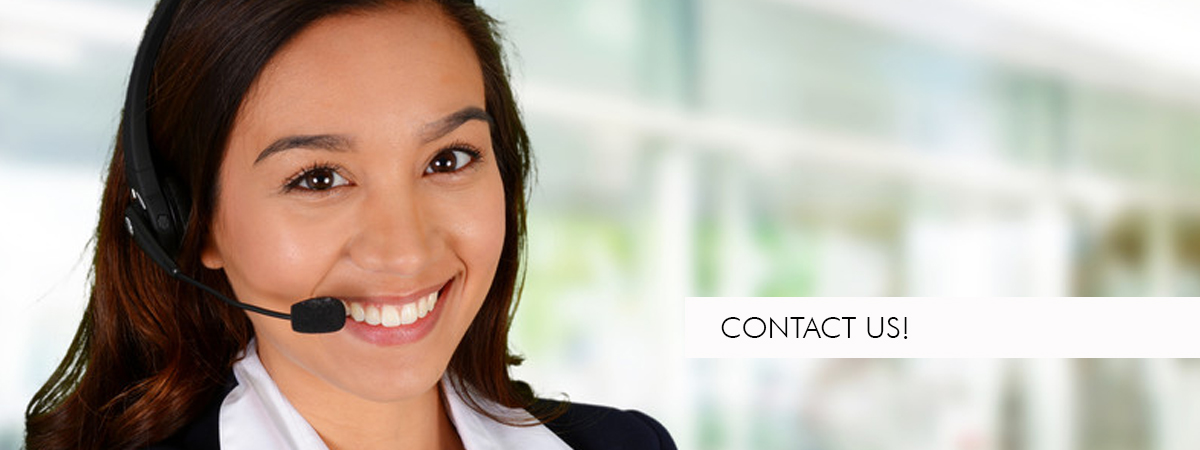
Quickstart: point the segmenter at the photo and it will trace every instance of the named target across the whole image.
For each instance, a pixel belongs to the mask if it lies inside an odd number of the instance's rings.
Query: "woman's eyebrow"
[[[274,154],[294,148],[304,148],[333,151],[346,151],[350,149],[351,145],[349,137],[341,135],[329,135],[298,135],[288,136],[278,139],[261,151],[254,163],[256,164],[266,158]]]
[[[422,142],[426,144],[443,137],[466,122],[473,120],[479,120],[488,123],[489,127],[493,124],[493,119],[487,112],[480,108],[475,106],[470,106],[462,109],[436,121],[424,125],[421,132],[422,138]]]
[[[324,135],[296,135],[283,137],[278,139],[261,151],[256,159],[255,164],[276,153],[296,148],[304,148],[333,151],[346,151],[350,149],[351,143],[348,137],[341,135]],[[421,133],[423,143],[428,143],[443,137],[466,122],[473,120],[479,120],[488,123],[490,127],[494,120],[488,113],[479,107],[472,106],[464,108],[436,121],[423,125]]]

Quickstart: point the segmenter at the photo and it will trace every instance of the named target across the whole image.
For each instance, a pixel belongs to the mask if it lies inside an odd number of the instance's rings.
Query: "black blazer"
[[[577,450],[606,450],[611,449],[634,450],[675,450],[676,446],[666,429],[656,420],[641,412],[633,410],[620,410],[608,407],[570,402],[561,415],[544,424],[570,447]],[[163,442],[151,446],[148,450],[220,450],[218,426],[221,404],[229,390],[225,391],[200,417]],[[542,400],[534,407],[553,409],[559,406],[558,402]]]

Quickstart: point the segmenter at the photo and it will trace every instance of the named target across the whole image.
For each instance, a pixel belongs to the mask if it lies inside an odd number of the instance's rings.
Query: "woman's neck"
[[[317,408],[311,415],[298,408],[331,450],[358,449],[370,450],[375,449],[463,449],[462,444],[439,398],[435,395],[434,414],[418,413],[417,410],[427,411],[431,408],[399,408],[395,405],[381,404],[352,411],[335,412],[332,408]]]
[[[316,431],[331,450],[358,449],[368,450],[379,449],[427,449],[434,450],[463,449],[462,444],[454,428],[439,394],[439,390],[435,385],[430,394],[401,403],[384,403],[364,402],[360,404],[332,407],[325,401],[306,407],[294,405]]]
[[[360,398],[315,379],[292,379],[312,376],[287,370],[272,371],[270,357],[260,354],[264,366],[284,396],[318,434],[330,450],[359,449],[365,450],[384,449],[397,449],[460,450],[463,445],[449,417],[449,412],[442,397],[440,382],[418,396],[394,402],[379,402]]]

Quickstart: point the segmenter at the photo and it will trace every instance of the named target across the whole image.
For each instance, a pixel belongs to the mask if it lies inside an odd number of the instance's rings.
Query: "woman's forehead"
[[[373,122],[416,131],[428,121],[467,106],[484,106],[484,90],[479,63],[468,39],[436,6],[418,3],[324,18],[301,32],[274,55],[259,75],[243,103],[234,132],[265,128],[267,132],[313,132],[313,127],[323,128],[320,132],[352,132],[354,128],[370,128]]]

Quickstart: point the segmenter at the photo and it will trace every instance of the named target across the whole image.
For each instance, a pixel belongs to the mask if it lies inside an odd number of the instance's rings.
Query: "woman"
[[[509,378],[508,367],[520,361],[506,350],[524,237],[524,196],[529,168],[528,141],[511,93],[492,20],[469,1],[185,0],[160,4],[139,54],[102,201],[90,302],[68,355],[27,409],[27,448],[223,448],[674,448],[664,428],[641,413],[536,400],[528,387]],[[316,328],[300,325],[305,312],[274,313],[310,296],[324,310],[314,313]]]

